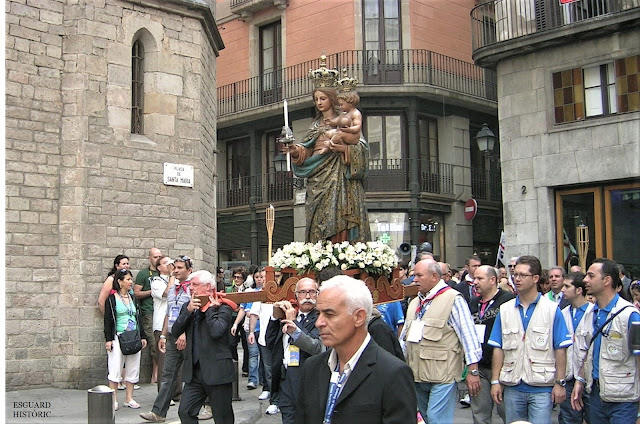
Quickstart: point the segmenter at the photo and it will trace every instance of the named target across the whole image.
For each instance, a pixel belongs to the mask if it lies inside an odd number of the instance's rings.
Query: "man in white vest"
[[[575,272],[567,275],[564,280],[562,290],[564,299],[569,302],[569,306],[562,309],[562,313],[573,340],[573,344],[567,350],[566,390],[567,398],[561,405],[558,418],[559,424],[582,424],[584,420],[587,424],[591,423],[589,416],[589,404],[587,395],[583,393],[582,400],[585,406],[581,411],[575,410],[571,407],[571,395],[576,379],[582,379],[577,374],[586,358],[593,325],[593,313],[594,305],[586,300],[586,288],[583,280],[584,274],[580,272]]]
[[[502,305],[494,323],[488,344],[494,347],[492,363],[491,396],[497,404],[505,402],[506,422],[527,421],[535,424],[550,423],[553,404],[561,404],[566,398],[565,384],[566,358],[566,348],[571,345],[571,338],[558,305],[544,296],[537,292],[537,283],[542,272],[542,268],[539,259],[533,256],[521,256],[516,263],[514,277],[518,294],[516,298]]]
[[[631,350],[629,341],[631,329],[634,323],[640,323],[640,315],[632,304],[621,298],[617,292],[617,287],[621,284],[617,264],[610,260],[602,258],[595,260],[588,270],[584,280],[587,292],[595,297],[596,303],[594,310],[593,339],[584,365],[577,375],[581,378],[575,384],[571,399],[574,410],[583,408],[582,397],[584,386],[580,380],[586,381],[587,392],[591,389],[589,398],[591,423],[619,424],[640,423],[640,415],[638,411],[640,395],[640,349]]]

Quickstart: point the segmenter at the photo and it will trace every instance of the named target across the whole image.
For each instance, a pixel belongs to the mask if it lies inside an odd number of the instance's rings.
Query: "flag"
[[[563,257],[565,258],[564,263],[565,265],[569,263],[569,261],[573,256],[577,255],[577,251],[573,245],[572,245],[568,235],[565,229],[563,227],[563,252],[564,256]]]
[[[496,263],[496,267],[498,267],[498,263],[501,262],[504,264],[504,257],[506,240],[506,236],[504,230],[501,233],[498,250],[497,255]]]

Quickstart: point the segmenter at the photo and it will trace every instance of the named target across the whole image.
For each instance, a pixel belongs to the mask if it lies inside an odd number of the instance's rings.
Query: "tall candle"
[[[285,127],[289,128],[288,115],[288,106],[286,98],[284,101],[284,117]]]

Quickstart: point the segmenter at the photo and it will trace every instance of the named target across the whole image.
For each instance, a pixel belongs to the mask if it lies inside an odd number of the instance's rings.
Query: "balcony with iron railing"
[[[481,68],[473,64],[427,50],[414,49],[410,50],[389,50],[381,52],[376,51],[352,50],[327,55],[327,67],[346,71],[349,76],[356,78],[361,86],[410,86],[416,89],[430,86],[494,102],[497,98],[495,71]],[[309,96],[313,87],[308,77],[309,70],[319,68],[320,60],[316,59],[222,86],[217,88],[218,118],[274,104],[286,99],[290,100]]]
[[[486,200],[500,202],[502,201],[502,192],[501,175],[500,171],[491,171],[480,168],[472,167],[471,170],[471,187],[472,197],[478,200]]]
[[[532,51],[538,48],[559,45],[566,42],[566,38],[570,36],[573,40],[594,37],[604,33],[637,26],[640,21],[640,0],[582,0],[567,2],[556,0],[492,0],[474,7],[471,12],[472,47],[474,62],[481,66],[494,66],[497,61],[503,58]]]
[[[298,182],[291,172],[277,172],[218,181],[217,190],[217,208],[221,209],[248,206],[251,197],[257,203],[273,203],[281,201],[292,201],[294,193],[294,186],[298,186]],[[413,159],[390,159],[388,160],[370,160],[368,176],[365,182],[365,191],[373,192],[409,191],[409,177]],[[418,160],[420,192],[449,196],[453,194],[454,185],[453,172],[454,165],[428,161]]]

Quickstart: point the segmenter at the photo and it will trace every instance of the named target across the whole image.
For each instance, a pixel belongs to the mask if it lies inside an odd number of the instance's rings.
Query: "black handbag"
[[[137,327],[135,330],[131,330],[125,331],[117,335],[122,353],[125,355],[130,355],[135,354],[142,350],[142,342],[139,330],[137,311],[136,312],[136,317]],[[113,319],[115,325],[116,319],[112,309],[111,308]]]
[[[139,329],[126,331],[118,335],[118,338],[121,350],[124,355],[130,355],[135,354],[142,350],[142,342],[140,334]]]

